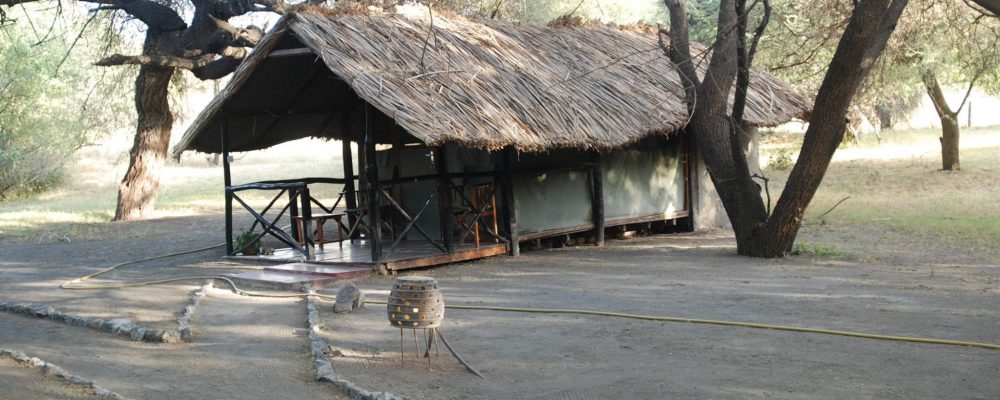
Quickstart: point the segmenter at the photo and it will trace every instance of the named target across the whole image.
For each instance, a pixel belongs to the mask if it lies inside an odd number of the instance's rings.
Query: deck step
[[[335,265],[323,265],[304,263],[289,263],[273,266],[264,267],[264,271],[282,272],[292,274],[306,274],[330,276],[340,279],[350,279],[362,277],[369,275],[373,271],[371,267],[359,267]]]
[[[240,289],[258,289],[292,291],[300,291],[307,287],[320,288],[330,286],[334,283],[348,278],[331,275],[324,275],[300,272],[294,273],[288,272],[263,270],[247,272],[225,274],[223,275],[233,280]],[[216,284],[225,286],[224,282]]]

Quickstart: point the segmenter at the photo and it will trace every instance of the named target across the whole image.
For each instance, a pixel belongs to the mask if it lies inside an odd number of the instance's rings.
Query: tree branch
[[[665,0],[665,4],[669,10],[670,20],[670,28],[669,35],[670,39],[669,48],[664,49],[669,59],[675,64],[681,79],[684,84],[685,98],[688,108],[689,115],[693,113],[697,90],[701,83],[696,73],[690,51],[690,44],[688,26],[688,19],[684,0]],[[661,28],[660,47],[664,45],[662,38],[663,33]]]
[[[245,28],[239,28],[232,25],[226,21],[213,16],[212,19],[217,29],[230,35],[230,40],[227,46],[242,47],[255,47],[259,42],[263,36],[264,32],[261,28],[252,25]]]
[[[979,69],[970,81],[968,87],[964,96],[960,104],[954,113],[959,113],[963,109],[967,102],[970,96],[976,82],[983,74],[985,72],[984,69]]]
[[[952,112],[947,104],[940,86],[932,69],[928,68],[922,73],[921,77],[927,91],[928,95],[931,99],[937,113],[941,117],[952,114]]]
[[[203,67],[208,64],[211,60],[206,57],[195,59],[190,59],[179,57],[146,55],[128,56],[118,54],[114,54],[98,61],[93,65],[101,66],[142,65],[177,68],[192,70]]]
[[[140,20],[149,27],[149,33],[154,34],[166,32],[180,31],[186,29],[187,25],[177,12],[165,5],[148,0],[82,0],[90,3],[103,4],[99,9],[119,9]]]
[[[977,10],[984,13],[982,14],[994,17],[1000,17],[1000,0],[966,0],[966,4],[973,3],[977,6],[972,8],[981,8]]]

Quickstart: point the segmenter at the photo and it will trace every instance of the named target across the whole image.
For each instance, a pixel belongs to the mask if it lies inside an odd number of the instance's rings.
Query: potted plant
[[[235,239],[235,249],[242,249],[242,254],[244,255],[253,256],[258,255],[261,243],[257,233],[252,229],[248,229],[238,234]]]

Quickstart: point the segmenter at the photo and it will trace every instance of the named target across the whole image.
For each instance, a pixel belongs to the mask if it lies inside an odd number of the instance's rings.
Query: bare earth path
[[[398,333],[387,326],[384,310],[376,305],[344,316],[330,312],[331,302],[322,301],[319,313],[325,339],[343,355],[330,357],[335,372],[370,390],[395,392],[411,399],[695,398],[700,399],[1000,399],[1000,351],[726,327],[578,316],[489,312],[448,309],[442,330],[464,356],[490,378],[476,379],[444,354],[429,367],[410,356],[405,369],[398,366]],[[438,278],[448,303],[545,308],[574,308],[764,323],[1000,343],[1000,260],[928,246],[895,238],[838,258],[791,257],[779,260],[757,260],[734,256],[732,237],[718,232],[609,241],[605,248],[581,247],[526,252],[521,258],[504,257],[413,272]],[[334,386],[317,383],[308,347],[304,304],[300,301],[238,297],[223,290],[211,290],[192,319],[193,342],[170,345],[133,342],[90,329],[0,311],[0,347],[27,352],[124,395],[135,399],[345,398]],[[121,261],[210,245],[220,241],[220,215],[158,220],[139,225],[108,224],[107,229],[121,232],[96,240],[68,243],[0,242],[0,300],[47,303],[70,313],[101,318],[124,317],[148,326],[173,328],[189,294],[201,281],[116,290],[77,292],[58,289],[62,282]],[[132,281],[218,273],[239,265],[220,261],[221,251],[216,250],[128,267],[100,279],[110,281]],[[88,397],[9,361],[0,366],[0,399]],[[372,300],[387,296],[392,278],[374,277],[358,283]],[[850,231],[814,230],[802,233],[813,243],[838,245]],[[865,237],[887,237],[871,227]]]
[[[449,357],[436,358],[430,367],[416,359],[410,332],[406,332],[407,368],[400,368],[398,330],[388,329],[383,307],[345,315],[324,314],[328,340],[345,355],[331,358],[334,368],[364,384],[422,399],[499,398],[558,399],[566,398],[855,399],[1000,399],[1000,351],[707,325],[672,323],[558,314],[532,314],[448,309],[442,331],[489,380],[476,379]],[[521,258],[500,258],[418,272],[438,278],[448,304],[479,304],[512,307],[589,309],[652,315],[725,320],[1000,343],[1000,269],[995,265],[890,265],[797,257],[781,260],[757,260],[733,255],[731,237],[700,234],[650,237],[609,242],[606,248],[582,247],[525,253]],[[386,278],[377,278],[363,284],[371,299],[384,299],[392,282]]]
[[[9,399],[30,400],[54,399],[75,400],[94,400],[99,398],[89,391],[79,386],[69,384],[57,378],[42,378],[41,372],[36,369],[25,368],[9,358],[0,357],[0,382],[4,383],[0,391],[0,397]]]
[[[336,398],[337,389],[316,382],[310,356],[307,349],[304,307],[301,301],[252,299],[214,290],[203,301],[195,320],[195,339],[190,343],[178,345],[149,344],[133,342],[81,328],[69,327],[64,324],[0,313],[0,343],[57,364],[108,387],[125,396],[137,399]]]

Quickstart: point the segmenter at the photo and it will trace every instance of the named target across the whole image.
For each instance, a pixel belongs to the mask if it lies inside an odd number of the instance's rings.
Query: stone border
[[[38,358],[29,356],[23,352],[0,348],[0,355],[4,355],[29,368],[40,369],[43,374],[47,376],[52,376],[63,380],[69,384],[83,386],[93,391],[95,395],[104,398],[120,400],[127,400],[129,399],[115,392],[101,386],[92,381],[70,373],[64,369],[54,364],[42,360]]]
[[[190,294],[189,299],[189,303],[185,306],[184,310],[178,320],[178,330],[181,340],[187,342],[193,338],[193,332],[189,324],[190,320],[193,316],[203,298],[207,295],[207,291],[213,287],[214,280],[208,279],[201,287]]]
[[[175,329],[158,329],[140,326],[127,319],[111,319],[107,320],[66,314],[53,307],[44,304],[28,303],[14,303],[0,300],[0,311],[5,311],[17,314],[22,314],[64,323],[74,326],[85,327],[110,333],[127,338],[132,341],[141,341],[155,343],[165,343],[172,344],[191,341],[193,334],[189,322],[201,300],[212,283],[208,281],[205,285],[194,291],[189,297],[189,301],[178,320],[179,328]]]
[[[332,365],[327,358],[326,352],[331,346],[319,335],[320,327],[316,296],[310,295],[306,297],[306,303],[308,318],[310,349],[314,359],[314,365],[316,370],[317,380],[332,383],[346,393],[352,398],[358,400],[402,400],[401,396],[386,392],[373,392],[362,388],[333,371]]]

